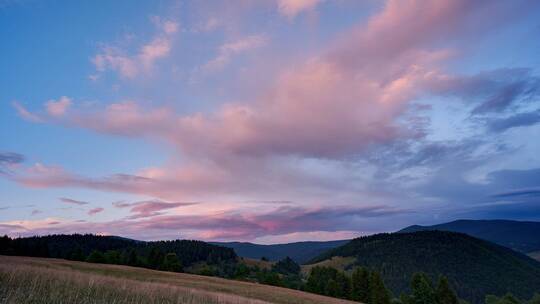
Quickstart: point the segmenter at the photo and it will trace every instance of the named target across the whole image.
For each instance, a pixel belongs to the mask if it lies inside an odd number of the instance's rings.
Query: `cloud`
[[[218,56],[208,62],[202,66],[202,72],[209,72],[219,70],[228,64],[234,56],[252,50],[262,47],[267,44],[268,40],[267,36],[261,35],[251,35],[238,40],[226,43],[220,46],[218,50]]]
[[[131,203],[115,202],[112,205],[118,208],[122,208],[131,207],[129,212],[133,214],[127,218],[131,219],[144,218],[162,215],[161,211],[172,209],[179,207],[195,205],[199,203],[187,202],[167,202],[156,200],[150,200],[146,201],[143,201]]]
[[[162,215],[149,218],[130,219],[96,223],[64,220],[60,219],[48,219],[44,220],[0,222],[0,232],[10,234],[31,235],[57,233],[65,233],[72,231],[118,235],[138,238],[146,236],[156,239],[161,239],[169,237],[178,238],[178,230],[186,233],[188,237],[209,240],[250,240],[262,236],[275,236],[316,231],[328,234],[332,232],[340,233],[348,228],[349,234],[360,228],[363,221],[370,218],[375,219],[385,216],[399,216],[411,212],[384,206],[374,206],[356,207],[340,206],[311,208],[289,207],[282,207],[268,211],[254,212],[245,212],[245,210],[233,210],[228,212],[203,215]]]
[[[42,212],[43,211],[39,210],[36,209],[32,211],[31,214],[32,216],[42,213]]]
[[[540,110],[529,112],[523,113],[519,113],[508,117],[489,120],[487,124],[488,128],[491,132],[500,133],[513,128],[531,126],[540,123]]]
[[[155,16],[152,20],[159,30],[158,34],[145,44],[141,46],[137,54],[133,55],[129,55],[122,49],[118,47],[106,45],[102,48],[101,52],[95,55],[91,60],[95,67],[98,73],[102,73],[109,69],[119,73],[123,78],[134,78],[142,73],[151,71],[156,61],[169,55],[172,48],[173,36],[178,30],[178,24],[170,20],[162,20]],[[96,80],[99,75],[94,74],[90,76]]]
[[[94,208],[89,210],[87,213],[87,214],[91,216],[104,211],[104,208],[98,207],[99,208]]]
[[[81,205],[85,205],[89,204],[89,202],[77,200],[61,197],[63,198],[59,198],[59,200],[65,203],[70,204]]]
[[[214,194],[245,195],[267,193],[275,189],[289,189],[291,193],[321,188],[337,191],[340,183],[309,172],[309,165],[297,165],[291,169],[291,164],[317,160],[326,162],[354,162],[377,148],[391,146],[399,142],[424,139],[426,133],[420,119],[405,119],[414,100],[432,94],[476,94],[474,82],[493,83],[487,80],[471,77],[464,79],[445,73],[441,68],[453,52],[444,45],[461,38],[464,32],[478,33],[492,28],[476,25],[485,21],[488,25],[497,23],[505,8],[488,2],[452,1],[389,1],[379,13],[352,28],[318,54],[307,56],[297,64],[283,67],[267,88],[248,100],[229,103],[212,113],[177,114],[169,107],[145,107],[133,101],[113,103],[102,109],[85,112],[70,108],[70,114],[62,118],[61,123],[93,130],[102,133],[133,137],[142,137],[168,143],[181,152],[181,161],[165,168],[152,168],[152,175],[149,171],[95,178],[83,177],[54,167],[21,174],[15,179],[28,186],[41,187],[69,186],[143,194],[170,200],[177,200]],[[223,45],[220,50],[226,57],[261,44],[261,38],[252,38]],[[434,145],[423,153],[422,159],[410,159],[412,163],[425,163],[430,159],[435,159],[446,150]],[[355,192],[362,188],[356,185]]]
[[[24,162],[25,158],[23,155],[17,153],[9,152],[0,152],[0,174],[6,174],[10,172],[12,168],[21,163]]]
[[[19,103],[15,101],[13,102],[12,103],[13,107],[15,108],[19,116],[25,120],[32,122],[37,123],[43,122],[43,119],[36,115],[30,112],[23,106]]]
[[[277,0],[277,4],[279,13],[291,19],[292,19],[302,12],[314,9],[318,5],[324,1],[322,0]]]
[[[64,115],[68,109],[71,105],[71,99],[63,95],[60,99],[56,100],[50,100],[46,103],[46,107],[47,113],[51,115],[52,116],[56,117]]]

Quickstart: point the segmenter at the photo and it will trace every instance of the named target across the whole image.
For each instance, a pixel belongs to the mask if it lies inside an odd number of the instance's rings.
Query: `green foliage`
[[[411,282],[412,298],[412,304],[431,304],[436,303],[436,295],[431,284],[431,281],[427,275],[423,273],[415,273],[412,278]]]
[[[457,296],[450,286],[447,278],[443,276],[440,276],[438,284],[436,291],[436,296],[438,304],[459,304],[459,301]]]
[[[520,301],[511,294],[507,292],[507,294],[500,298],[493,295],[487,295],[485,299],[485,303],[488,304],[521,304],[522,302]]]
[[[372,272],[370,276],[369,283],[370,288],[369,289],[369,299],[368,304],[390,304],[391,300],[390,294],[387,288],[386,288],[380,275],[378,272]]]
[[[315,293],[346,299],[350,298],[351,292],[351,280],[342,272],[330,267],[322,267],[319,266],[312,268],[306,285],[306,290]]]
[[[166,254],[162,264],[160,267],[161,270],[176,272],[181,272],[183,268],[181,263],[177,256],[175,252],[170,252]]]
[[[90,253],[90,255],[86,258],[86,262],[95,263],[106,263],[106,259],[102,252],[95,250]]]
[[[369,273],[366,269],[362,267],[358,267],[352,274],[351,283],[351,299],[357,301],[364,302],[362,303],[367,303],[369,299]]]
[[[120,264],[120,253],[116,250],[107,250],[104,255],[105,257],[106,263],[111,264]]]
[[[539,293],[535,293],[531,299],[532,300],[529,300],[527,304],[540,304],[540,295]]]
[[[272,266],[272,271],[287,275],[288,274],[299,274],[301,269],[299,265],[293,260],[289,257],[285,257],[287,258],[282,259]]]

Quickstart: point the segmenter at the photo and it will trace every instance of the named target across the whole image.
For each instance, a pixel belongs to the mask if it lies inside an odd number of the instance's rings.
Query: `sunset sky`
[[[313,0],[205,1],[50,1],[0,0],[0,234],[19,236],[55,233],[101,233],[146,240],[188,238],[207,240],[235,240],[269,243],[309,240],[343,239],[376,232],[393,231],[412,224],[432,224],[462,218],[540,220],[540,1],[399,0],[393,1]]]

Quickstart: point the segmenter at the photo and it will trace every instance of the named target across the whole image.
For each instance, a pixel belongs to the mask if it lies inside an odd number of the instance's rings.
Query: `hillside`
[[[150,242],[138,241],[114,236],[110,236],[71,234],[73,235],[53,235],[11,239],[7,237],[0,237],[0,254],[9,255],[45,257],[69,259],[74,260],[83,260],[94,251],[98,251],[102,253],[115,253],[114,261],[110,261],[113,264],[122,264],[122,259],[125,265],[140,266],[145,258],[162,260],[167,253],[174,253],[178,258],[181,265],[188,266],[201,261],[213,263],[230,261],[234,262],[237,257],[232,249],[193,240],[157,241]],[[148,261],[150,265],[143,265],[152,268],[158,267],[152,261]]]
[[[348,301],[331,298],[289,289],[238,281],[180,273],[171,273],[126,266],[95,264],[55,259],[0,256],[0,303],[36,304],[55,303],[78,303],[82,304],[99,303],[114,303],[121,304],[146,303],[150,304],[167,303],[200,304],[260,304],[267,303],[290,304],[314,304],[318,303],[339,304],[354,303]],[[33,290],[29,295],[28,290]]]
[[[330,249],[343,245],[351,240],[337,240],[335,241],[310,241],[280,244],[264,245],[245,242],[211,242],[211,244],[232,248],[238,256],[247,258],[258,259],[265,257],[272,261],[276,261],[284,258],[288,256],[298,263],[302,264]]]
[[[437,230],[458,232],[463,233],[501,245],[525,253],[540,251],[540,222],[513,221],[509,220],[458,220],[452,222],[429,226],[424,226],[414,225],[403,229],[398,232],[410,232],[430,230]]]
[[[344,245],[331,250],[312,260],[311,263],[319,263],[334,257],[356,257],[356,261],[352,263],[347,263],[344,270],[360,265],[381,272],[385,283],[396,295],[408,290],[411,277],[416,272],[424,272],[434,279],[442,274],[448,277],[450,283],[462,298],[469,300],[474,303],[482,303],[486,294],[504,295],[507,291],[523,298],[528,298],[536,291],[540,291],[540,263],[522,254],[501,246],[460,233],[437,231],[421,231],[412,233],[380,234],[358,238]]]

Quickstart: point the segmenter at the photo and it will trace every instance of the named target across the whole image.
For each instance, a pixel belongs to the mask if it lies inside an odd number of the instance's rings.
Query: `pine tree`
[[[352,283],[352,289],[351,296],[352,300],[358,301],[362,302],[367,303],[369,299],[369,273],[364,267],[360,267],[353,271],[351,285]]]
[[[449,285],[448,279],[446,277],[442,276],[439,279],[438,285],[436,291],[436,295],[438,303],[439,304],[459,304],[459,301],[454,291],[453,291]]]
[[[436,303],[437,299],[436,300],[436,295],[432,287],[431,282],[429,278],[426,274],[422,273],[415,273],[412,278],[411,282],[412,296],[413,297],[412,302],[414,304],[431,304]]]
[[[536,293],[535,293],[531,299],[532,300],[529,300],[527,304],[540,304],[540,294]]]
[[[105,257],[102,252],[95,250],[93,250],[88,257],[87,256],[86,262],[95,263],[106,263],[106,261]]]
[[[182,265],[177,256],[175,252],[170,252],[166,254],[162,265],[161,268],[162,269],[167,271],[180,272],[182,271]]]
[[[388,290],[385,286],[383,281],[379,273],[375,271],[371,273],[369,281],[369,286],[370,294],[368,304],[390,304],[391,302],[390,292]],[[432,304],[434,303],[429,303]]]

